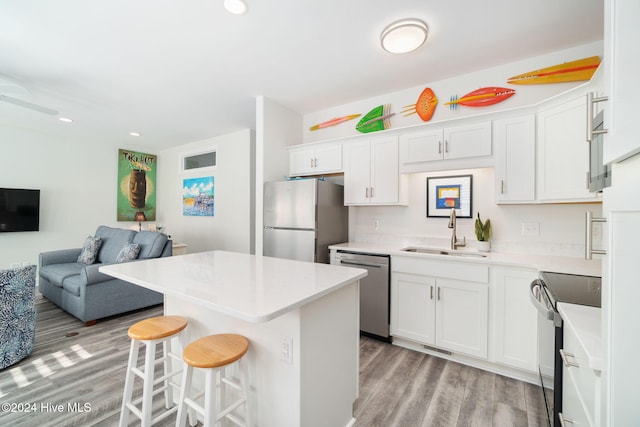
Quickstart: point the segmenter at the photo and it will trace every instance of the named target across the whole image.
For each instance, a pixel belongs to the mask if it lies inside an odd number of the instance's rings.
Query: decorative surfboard
[[[344,122],[354,119],[362,115],[360,114],[352,114],[354,115],[349,115],[332,119],[325,122],[320,123],[310,127],[308,130],[313,131],[337,125]]]
[[[389,112],[391,107],[390,104],[384,104],[376,107],[370,111],[360,120],[356,126],[356,130],[363,133],[369,133],[387,129],[391,126],[389,118],[396,114]]]
[[[484,87],[468,93],[462,97],[452,96],[450,101],[443,105],[450,105],[450,109],[455,109],[458,105],[462,105],[472,107],[482,107],[496,104],[505,100],[514,95],[516,91],[513,89],[497,87]]]
[[[431,88],[425,88],[420,95],[416,103],[405,106],[402,113],[405,113],[404,116],[408,116],[413,114],[417,114],[424,121],[429,121],[432,117],[435,111],[438,100]]]
[[[507,83],[512,84],[521,84],[525,85],[557,83],[565,82],[589,80],[594,74],[600,63],[600,58],[596,56],[591,57],[556,65],[514,76],[508,79]]]

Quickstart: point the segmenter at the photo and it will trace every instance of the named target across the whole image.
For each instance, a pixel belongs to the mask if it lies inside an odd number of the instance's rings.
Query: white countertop
[[[601,370],[601,309],[594,307],[564,303],[558,303],[558,310],[563,319],[565,328],[570,328],[577,337],[580,344],[586,353],[590,368],[596,370]]]
[[[367,275],[366,270],[251,255],[222,251],[212,251],[173,257],[165,257],[99,267],[101,272],[164,294],[182,298],[236,318],[255,323],[266,322],[330,293]]]
[[[389,244],[350,242],[330,246],[329,249],[339,249],[380,254],[399,255],[413,257],[423,257],[441,259],[459,262],[474,262],[515,267],[530,268],[540,271],[546,271],[571,274],[576,274],[601,277],[601,260],[587,260],[583,258],[547,255],[512,254],[496,252],[487,252],[485,257],[469,257],[405,252],[401,250],[404,246]],[[458,252],[478,252],[472,249],[459,249]],[[443,247],[438,249],[449,250]]]

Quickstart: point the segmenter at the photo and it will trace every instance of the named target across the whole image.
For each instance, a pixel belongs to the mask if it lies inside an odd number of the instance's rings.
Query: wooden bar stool
[[[128,336],[132,339],[126,376],[119,426],[124,427],[128,425],[129,411],[141,419],[141,427],[147,427],[177,411],[177,406],[173,406],[173,388],[179,387],[178,383],[171,378],[183,371],[181,362],[178,369],[172,371],[170,358],[180,359],[179,355],[170,351],[170,340],[181,333],[186,328],[188,321],[184,317],[176,316],[160,316],[143,320],[132,325],[128,330]],[[153,396],[164,391],[165,405],[167,410],[153,419],[151,417]],[[136,375],[143,380],[143,393],[141,398],[132,402],[133,387]],[[145,344],[145,359],[144,368],[137,366],[138,356],[141,342]],[[164,376],[154,379],[155,361],[162,361],[164,365]],[[156,346],[159,342],[163,344],[163,356],[156,360]],[[154,390],[154,386],[161,383],[164,385]],[[141,402],[141,408],[137,407]]]
[[[249,342],[244,336],[233,334],[218,334],[204,337],[192,342],[184,349],[183,358],[186,364],[186,370],[183,378],[176,426],[183,427],[185,422],[187,406],[203,416],[205,427],[212,427],[225,418],[240,426],[250,427],[249,410],[247,406],[248,384],[248,376],[246,363],[242,359],[248,349]],[[204,392],[190,397],[193,372],[194,368],[206,369]],[[240,370],[240,377],[238,381],[228,376],[226,370],[231,367],[236,361]],[[234,402],[226,407],[227,391],[226,386],[232,387],[238,397]],[[232,412],[240,406],[244,406],[244,421]],[[204,407],[195,401],[204,395]],[[218,385],[221,389],[217,394]],[[193,426],[196,420],[191,420]]]

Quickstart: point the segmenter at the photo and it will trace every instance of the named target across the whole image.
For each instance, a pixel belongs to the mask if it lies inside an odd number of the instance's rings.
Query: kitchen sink
[[[483,253],[477,252],[467,251],[453,250],[449,250],[433,248],[415,247],[407,247],[400,250],[406,252],[418,253],[431,254],[452,256],[467,257],[485,258],[488,255]]]

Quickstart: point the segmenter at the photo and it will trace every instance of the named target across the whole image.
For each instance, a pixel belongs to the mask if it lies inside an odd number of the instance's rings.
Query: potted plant
[[[492,235],[492,230],[491,226],[490,219],[487,219],[483,224],[478,211],[477,216],[475,223],[475,234],[479,243],[479,250],[481,251],[488,252],[490,249],[490,243],[489,241]]]

